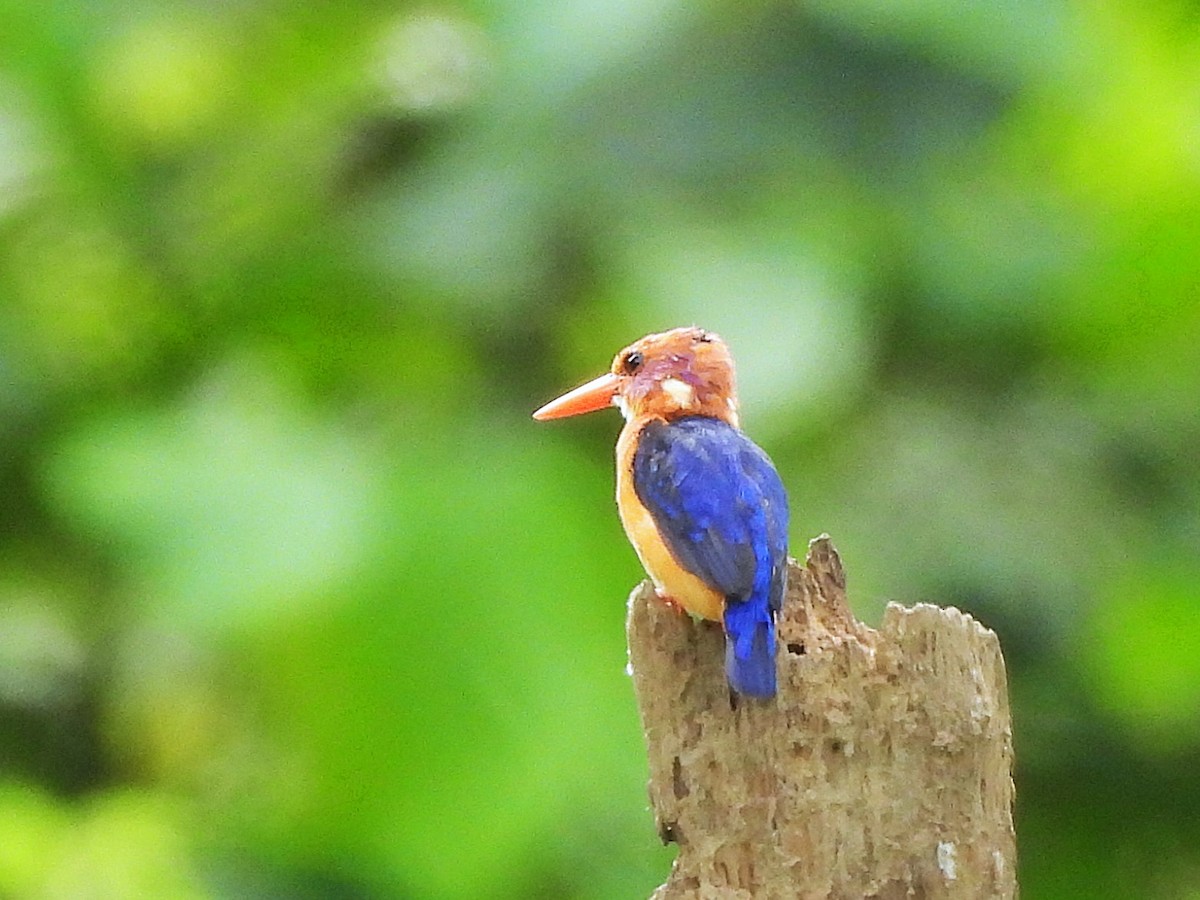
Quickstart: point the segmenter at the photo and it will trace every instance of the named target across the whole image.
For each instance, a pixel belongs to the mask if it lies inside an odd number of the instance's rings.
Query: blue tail
[[[751,626],[751,633],[736,634],[727,627],[726,644],[726,670],[729,683],[734,690],[741,694],[766,698],[773,697],[776,693],[775,639],[773,623],[758,621]]]

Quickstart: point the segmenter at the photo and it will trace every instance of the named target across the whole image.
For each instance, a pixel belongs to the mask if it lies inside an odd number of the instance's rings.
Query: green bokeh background
[[[843,551],[857,613],[874,622],[887,599],[960,605],[997,630],[1007,653],[1014,709],[1022,886],[1026,898],[1200,898],[1200,8],[1193,2],[733,2],[481,0],[456,4],[5,0],[0,22],[0,898],[644,898],[670,869],[647,809],[643,748],[625,662],[624,597],[641,575],[612,507],[614,413],[545,426],[528,419],[533,407],[603,369],[619,347],[646,332],[694,322],[724,334],[739,360],[745,427],[774,457],[793,498],[793,547],[826,530]]]

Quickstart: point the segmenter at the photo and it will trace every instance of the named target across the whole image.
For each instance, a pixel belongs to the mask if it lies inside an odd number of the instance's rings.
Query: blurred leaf
[[[118,137],[155,148],[173,148],[209,128],[232,97],[231,68],[226,56],[231,36],[217,29],[214,19],[175,15],[140,22],[123,32],[105,48],[96,69],[96,104]]]
[[[1135,740],[1144,741],[1154,750],[1178,750],[1195,745],[1200,736],[1200,606],[1196,601],[1196,586],[1200,581],[1200,571],[1171,564],[1125,572],[1108,582],[1105,600],[1097,609],[1090,623],[1090,639],[1083,644],[1083,663],[1096,699],[1125,725]]]
[[[211,896],[201,886],[187,840],[188,825],[173,802],[144,792],[126,791],[99,796],[79,809],[67,809],[33,790],[9,785],[0,787],[0,890],[16,900],[68,900],[126,900],[133,897],[160,897],[166,900],[198,900]]]
[[[82,900],[124,900],[131,897],[152,896],[172,900],[198,900],[210,896],[202,887],[194,862],[190,858],[189,825],[175,803],[160,795],[129,791],[97,797],[79,817],[56,865],[47,880],[44,896],[51,898],[76,898]]]
[[[85,529],[116,539],[123,556],[137,568],[145,614],[218,627],[273,619],[282,613],[294,614],[362,563],[380,537],[374,487],[379,476],[378,464],[348,436],[309,419],[261,362],[248,358],[213,374],[180,410],[94,419],[64,442],[47,472],[48,483],[65,512]],[[394,530],[389,539],[402,542],[404,534]]]
[[[34,788],[8,783],[0,783],[0,892],[9,897],[19,898],[40,896],[42,888],[67,835],[69,828],[69,816],[49,798]]]

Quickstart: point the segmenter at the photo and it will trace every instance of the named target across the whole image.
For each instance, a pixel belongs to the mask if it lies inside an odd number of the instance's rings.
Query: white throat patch
[[[627,422],[630,418],[630,410],[627,402],[624,396],[619,393],[613,395],[612,405],[618,408]]]

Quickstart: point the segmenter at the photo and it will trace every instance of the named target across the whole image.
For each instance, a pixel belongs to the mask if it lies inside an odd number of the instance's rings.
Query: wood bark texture
[[[1012,898],[1017,895],[1010,716],[1004,663],[996,635],[957,609],[889,604],[878,632],[855,620],[847,605],[842,564],[827,535],[811,541],[805,565],[790,564],[788,591],[779,621],[779,695],[769,702],[732,696],[723,673],[723,635],[719,623],[694,620],[659,602],[647,581],[630,598],[628,634],[633,677],[648,747],[651,800],[661,838],[680,847],[671,875],[652,898]]]

